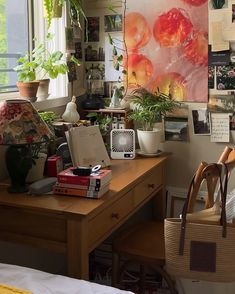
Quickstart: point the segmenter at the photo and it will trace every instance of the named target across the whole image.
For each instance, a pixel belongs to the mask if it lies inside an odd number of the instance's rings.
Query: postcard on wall
[[[115,15],[106,15],[104,16],[104,20],[105,32],[111,32],[122,31],[122,16],[121,14],[117,14]]]
[[[197,135],[210,135],[210,116],[208,111],[206,108],[202,108],[200,109],[196,109],[192,110],[192,118],[194,134]]]
[[[230,92],[232,93],[229,95],[212,95],[209,97],[208,110],[211,112],[226,112],[233,113],[235,110],[235,97],[234,93]]]
[[[230,140],[230,114],[226,113],[211,113],[211,142],[229,142]]]
[[[85,40],[89,42],[99,42],[100,36],[100,18],[98,17],[87,17],[87,30],[85,30]]]
[[[188,139],[188,119],[186,118],[181,118],[167,117],[164,119],[165,139],[167,141],[187,141]]]
[[[123,76],[122,72],[123,68],[121,67],[120,66],[119,70],[116,70],[113,65],[113,47],[114,46],[110,45],[108,33],[105,37],[105,80],[108,81],[118,81],[121,79],[122,81],[122,76]],[[115,41],[115,46],[117,47],[118,55],[122,54],[122,46],[123,48],[122,35],[118,32],[114,33],[112,33],[112,37]]]

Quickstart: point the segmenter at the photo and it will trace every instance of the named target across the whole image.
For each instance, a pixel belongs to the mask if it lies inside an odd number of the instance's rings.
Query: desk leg
[[[82,279],[89,280],[89,256],[87,240],[87,228],[84,221],[76,220],[68,220],[67,223],[67,260],[68,274],[70,277]]]
[[[153,199],[153,218],[156,220],[163,220],[166,216],[166,192],[165,187],[163,188],[157,192]]]
[[[164,163],[164,165],[162,169],[163,170],[162,179],[162,187],[156,194],[153,199],[153,216],[155,220],[163,220],[166,216],[166,200],[167,202],[166,195],[166,173],[165,175],[166,169],[166,163]]]

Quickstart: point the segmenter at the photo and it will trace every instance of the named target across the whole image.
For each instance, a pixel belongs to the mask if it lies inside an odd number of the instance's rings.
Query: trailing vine
[[[127,0],[123,0],[122,2],[123,8],[123,14],[122,12],[123,18],[122,22],[123,30],[123,38],[122,42],[124,48],[122,48],[117,45],[117,41],[121,41],[114,38],[109,34],[108,35],[110,45],[112,46],[113,64],[114,69],[118,71],[122,68],[122,74],[125,75],[126,79],[126,84],[124,88],[122,87],[119,89],[123,92],[122,96],[125,97],[127,93],[128,89],[128,81],[129,83],[128,74],[128,51],[126,42],[125,38],[126,32],[125,20],[127,8]],[[117,12],[113,7],[112,5],[109,5],[108,9],[116,14]],[[123,65],[124,57],[124,53],[125,55],[125,65],[126,63],[125,69]],[[119,51],[123,52],[120,54],[118,54],[118,50]]]

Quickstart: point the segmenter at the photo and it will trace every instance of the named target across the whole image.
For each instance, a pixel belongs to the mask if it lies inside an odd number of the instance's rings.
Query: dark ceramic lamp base
[[[28,191],[26,180],[27,175],[33,163],[31,150],[29,145],[13,145],[9,146],[6,152],[6,164],[11,182],[11,186],[8,188],[8,192],[13,193],[23,193]]]

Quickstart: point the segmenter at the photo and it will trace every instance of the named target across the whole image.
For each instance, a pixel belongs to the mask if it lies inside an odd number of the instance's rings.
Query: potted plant
[[[172,99],[168,96],[159,92],[155,92],[153,93],[144,88],[140,87],[132,91],[130,95],[130,99],[134,106],[133,112],[129,113],[129,118],[134,120],[137,124],[137,135],[141,151],[144,154],[156,154],[158,150],[159,146],[161,133],[159,129],[154,128],[154,123],[161,121],[162,117],[166,115],[167,112],[171,112],[177,107],[179,107],[180,103]]]
[[[79,0],[43,0],[44,7],[45,9],[45,13],[47,21],[47,24],[48,28],[50,27],[52,18],[55,17],[61,17],[62,13],[62,8],[64,7],[65,3],[69,6],[69,15],[72,22],[76,24],[80,27],[81,27],[80,19],[80,15],[82,15],[86,20],[86,17],[82,7],[81,1]]]
[[[35,97],[40,96],[41,99],[48,97],[49,78],[54,79],[60,74],[66,74],[69,70],[66,62],[62,60],[64,54],[60,51],[50,52],[46,47],[45,43],[38,43],[32,52],[26,52],[26,54],[18,59],[19,65],[13,68],[17,72],[18,78],[17,86],[20,92],[20,96],[28,98],[30,97],[35,99]],[[37,95],[38,88],[41,84],[47,90],[46,94],[39,91]],[[79,66],[79,62],[73,55],[70,60]],[[48,41],[52,40],[53,35],[49,33],[46,39]],[[32,91],[32,87],[34,91],[29,92],[25,92],[25,87],[27,90],[28,86]],[[45,87],[45,80],[46,79],[47,84]]]

